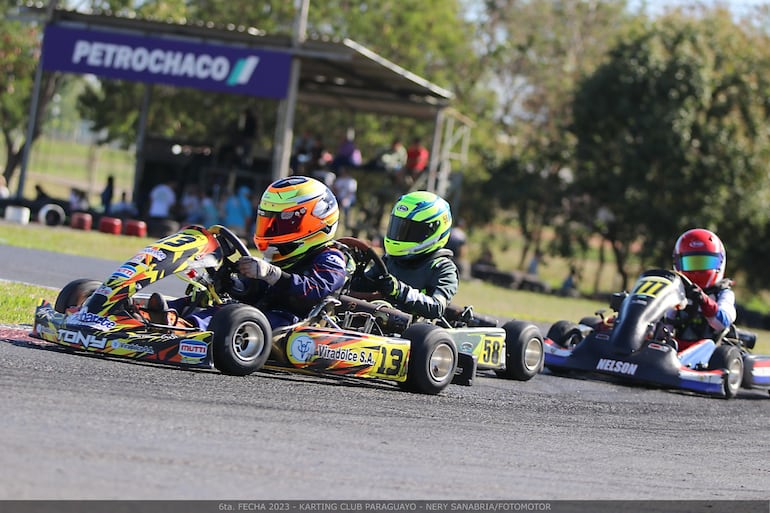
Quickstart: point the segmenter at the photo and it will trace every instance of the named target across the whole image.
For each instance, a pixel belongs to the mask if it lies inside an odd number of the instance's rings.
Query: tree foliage
[[[670,266],[670,252],[678,233],[695,226],[716,230],[735,254],[742,253],[741,241],[749,224],[764,226],[767,217],[769,183],[765,167],[770,149],[767,124],[768,83],[770,75],[766,42],[736,26],[728,12],[715,9],[699,19],[674,13],[612,49],[608,61],[580,85],[575,98],[573,131],[577,139],[576,190],[590,198],[589,211],[595,216],[605,211],[601,233],[612,243],[619,271],[626,284],[628,259],[633,247],[642,263]]]

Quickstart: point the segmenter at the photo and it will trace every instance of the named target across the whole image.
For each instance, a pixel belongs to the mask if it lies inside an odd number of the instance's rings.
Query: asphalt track
[[[356,382],[266,371],[242,378],[225,376],[213,371],[192,371],[68,353],[25,336],[30,326],[0,327],[0,499],[409,500],[499,499],[504,500],[616,499],[645,500],[770,500],[770,397],[766,391],[743,391],[733,400],[541,374],[525,383],[480,376],[472,387],[451,386],[437,397],[408,394],[386,384]],[[75,277],[105,278],[117,263],[0,246],[0,278],[59,287]]]

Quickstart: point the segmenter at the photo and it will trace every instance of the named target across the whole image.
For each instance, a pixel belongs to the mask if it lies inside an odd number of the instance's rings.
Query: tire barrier
[[[108,217],[102,217],[99,222],[99,232],[106,233],[116,235],[120,235],[122,231],[122,220],[118,218]]]
[[[147,237],[147,225],[144,221],[138,220],[127,220],[125,226],[125,235],[130,236],[143,237]]]
[[[16,223],[24,225],[28,224],[30,219],[30,210],[28,207],[9,205],[5,207],[4,219],[7,221]]]
[[[50,203],[45,205],[39,210],[37,218],[38,222],[42,225],[51,226],[58,226],[64,224],[66,218],[66,214],[63,208],[59,205],[52,203]]]
[[[91,214],[83,212],[76,212],[72,214],[70,226],[74,229],[78,229],[86,231],[90,231],[92,227],[93,223],[93,218]]]

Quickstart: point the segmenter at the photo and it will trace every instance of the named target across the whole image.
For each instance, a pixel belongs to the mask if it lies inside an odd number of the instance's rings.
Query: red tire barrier
[[[99,224],[99,231],[105,233],[120,235],[122,231],[122,220],[118,218],[108,217],[101,217]]]
[[[91,214],[83,212],[76,212],[72,214],[70,226],[74,229],[78,229],[88,231],[92,229],[93,219]]]
[[[140,220],[127,220],[125,227],[125,235],[131,236],[142,237],[147,237],[147,226],[145,222]]]

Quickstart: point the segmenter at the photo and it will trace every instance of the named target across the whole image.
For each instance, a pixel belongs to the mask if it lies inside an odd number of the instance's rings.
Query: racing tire
[[[560,320],[551,325],[547,333],[546,337],[561,347],[566,348],[570,347],[572,338],[572,335],[577,327],[576,323],[566,320]]]
[[[597,316],[588,316],[580,319],[579,324],[582,324],[594,328],[599,324],[602,322],[602,318]]]
[[[531,379],[542,370],[544,363],[544,341],[539,328],[534,324],[523,321],[508,321],[502,327],[506,333],[506,366],[504,370],[496,371],[498,376],[519,381],[527,381]]]
[[[55,311],[61,313],[65,313],[67,309],[81,306],[85,301],[97,288],[101,286],[101,282],[90,279],[77,279],[67,284],[59,293],[55,302],[54,307]]]
[[[709,361],[708,368],[712,370],[725,369],[729,372],[723,381],[723,394],[726,399],[730,399],[736,395],[740,387],[743,380],[744,365],[741,351],[737,347],[730,345],[725,344],[717,346]]]
[[[427,323],[418,323],[410,325],[403,333],[401,337],[411,341],[411,346],[406,380],[400,387],[408,391],[431,395],[436,395],[446,388],[452,381],[456,371],[458,362],[458,352],[454,341],[444,329],[435,325]]]
[[[268,320],[261,311],[249,305],[241,304],[233,304],[224,306],[213,315],[208,329],[213,332],[212,346],[214,367],[224,374],[238,376],[244,376],[252,373],[262,368],[270,355],[272,344],[272,331]]]

